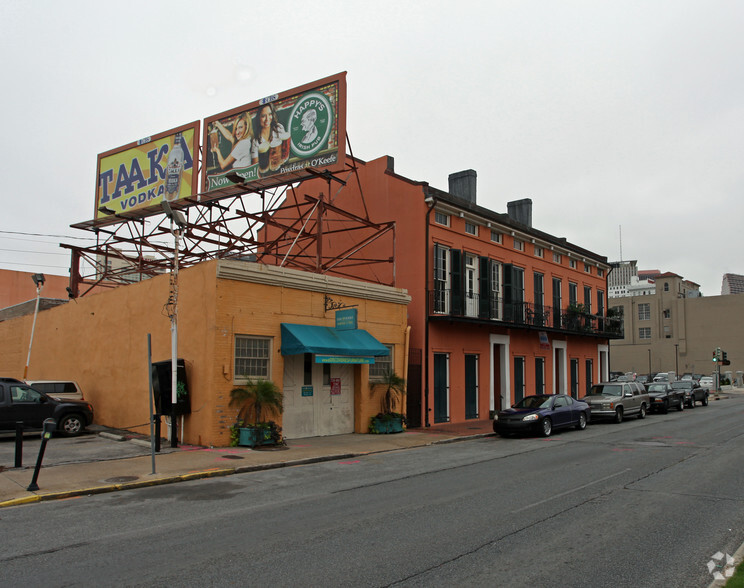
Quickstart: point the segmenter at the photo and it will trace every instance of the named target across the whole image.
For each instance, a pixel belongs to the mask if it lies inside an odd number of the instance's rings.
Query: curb
[[[157,486],[180,482],[216,477],[221,477],[236,474],[306,465],[342,459],[348,459],[378,453],[397,451],[439,444],[443,444],[496,436],[496,433],[484,433],[467,436],[455,437],[433,441],[420,445],[411,447],[387,449],[375,451],[335,454],[331,455],[305,458],[283,462],[245,466],[216,470],[207,470],[149,480],[145,480],[66,491],[28,496],[0,502],[0,508],[9,507],[61,499],[65,499],[88,495],[101,494],[140,488]],[[115,440],[125,440],[123,436],[107,433],[99,433]]]

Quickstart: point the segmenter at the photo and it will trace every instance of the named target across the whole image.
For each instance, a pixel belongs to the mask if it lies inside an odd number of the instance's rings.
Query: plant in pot
[[[270,380],[261,380],[253,381],[249,380],[246,384],[235,388],[230,393],[230,406],[238,406],[239,408],[235,425],[230,428],[231,434],[231,445],[249,446],[278,444],[282,442],[281,429],[273,420],[263,421],[261,417],[273,415],[278,416],[283,412],[283,395],[280,389]],[[248,420],[251,414],[255,417],[253,421]]]
[[[381,397],[381,412],[370,418],[369,432],[376,434],[403,432],[407,423],[405,416],[401,413],[405,394],[405,380],[394,372],[388,371],[380,381],[370,382],[371,393],[374,394],[377,388],[384,386],[385,390]]]

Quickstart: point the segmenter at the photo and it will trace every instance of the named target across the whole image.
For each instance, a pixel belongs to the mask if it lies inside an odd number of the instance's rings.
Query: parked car
[[[668,373],[662,372],[663,373],[658,373],[654,376],[653,381],[654,382],[660,382],[669,381],[669,377]]]
[[[608,382],[593,385],[589,393],[582,400],[589,405],[592,419],[611,419],[620,424],[625,416],[635,415],[641,419],[645,418],[649,405],[649,397],[644,387],[637,382]]]
[[[17,422],[22,422],[25,429],[41,429],[45,419],[50,418],[56,421],[56,430],[65,435],[72,436],[81,434],[88,425],[92,424],[94,416],[93,407],[87,402],[71,400],[57,400],[33,388],[21,381],[10,378],[0,378],[0,430],[14,430]]]
[[[664,381],[655,381],[646,385],[650,401],[649,408],[653,411],[662,412],[666,413],[671,407],[675,407],[680,411],[684,410],[685,404],[685,394],[684,390],[673,388],[671,383]]]
[[[679,390],[683,390],[685,394],[685,402],[689,408],[695,408],[695,402],[700,402],[703,406],[707,406],[709,401],[708,398],[709,394],[708,390],[700,386],[699,383],[694,380],[685,380],[672,383],[672,388]]]
[[[69,400],[85,400],[80,386],[75,381],[45,380],[26,380],[27,384],[35,389],[44,393],[53,398],[60,400],[64,399]]]
[[[493,429],[497,434],[504,435],[534,431],[546,437],[550,436],[553,430],[560,428],[573,426],[580,430],[584,430],[590,419],[590,411],[587,404],[564,394],[555,395],[531,395],[525,397],[508,409],[500,411],[493,418]]]
[[[713,377],[709,376],[702,376],[699,381],[699,385],[706,390],[710,390],[715,388],[715,382]]]

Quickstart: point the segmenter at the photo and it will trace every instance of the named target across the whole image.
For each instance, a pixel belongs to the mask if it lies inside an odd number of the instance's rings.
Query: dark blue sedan
[[[589,407],[586,403],[564,394],[555,395],[533,395],[525,397],[511,408],[498,412],[493,421],[493,430],[502,436],[512,434],[528,432],[536,432],[546,437],[550,436],[553,430],[560,428],[573,426],[580,430],[585,429],[591,414]]]

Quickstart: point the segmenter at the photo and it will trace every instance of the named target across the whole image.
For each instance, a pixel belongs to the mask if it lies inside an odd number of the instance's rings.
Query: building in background
[[[611,314],[622,317],[624,322],[624,337],[610,341],[612,371],[631,371],[639,374],[674,371],[680,374],[688,373],[711,374],[715,367],[711,357],[717,346],[727,351],[732,378],[741,378],[741,371],[744,367],[744,297],[730,295],[706,297],[700,296],[699,285],[671,272],[657,274],[655,279],[656,291],[651,295],[614,298],[609,302]]]
[[[736,294],[744,293],[744,275],[725,273],[722,282],[721,295]]]

